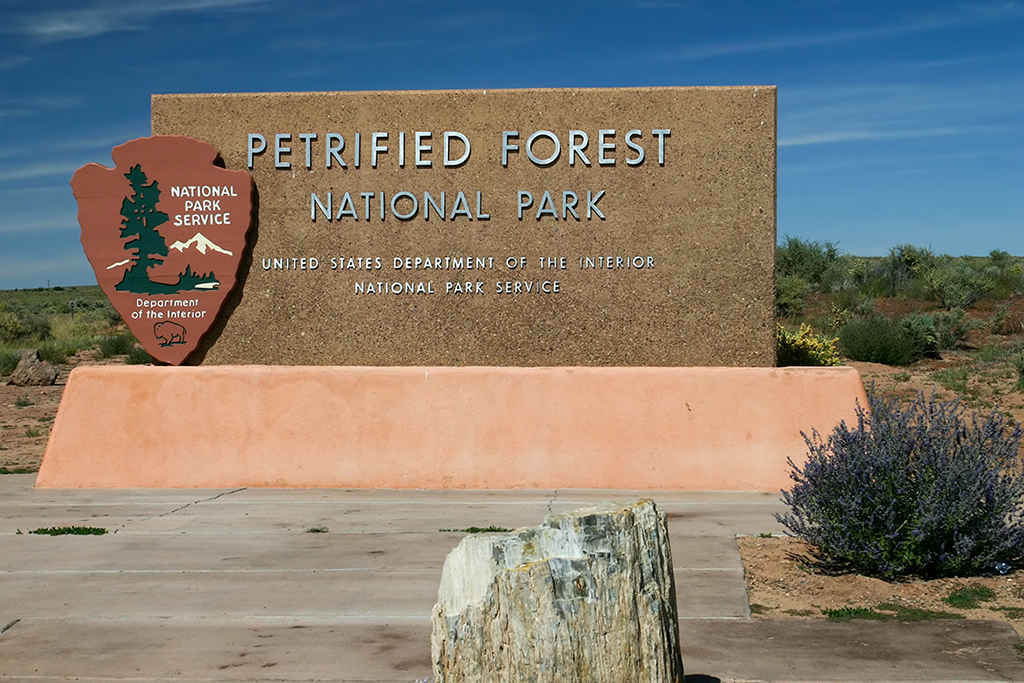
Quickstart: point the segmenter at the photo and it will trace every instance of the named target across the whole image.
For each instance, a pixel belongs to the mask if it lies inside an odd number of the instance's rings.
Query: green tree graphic
[[[134,195],[123,200],[121,211],[122,218],[121,237],[130,239],[123,245],[125,250],[138,249],[136,257],[122,280],[115,288],[120,291],[156,294],[160,291],[152,291],[154,283],[150,280],[148,270],[153,267],[161,264],[169,251],[163,236],[155,229],[169,219],[168,215],[155,209],[161,195],[157,181],[147,184],[148,178],[139,165],[135,165],[125,176],[129,181]]]
[[[186,266],[186,273],[180,274],[178,283],[174,285],[151,281],[149,270],[163,263],[169,252],[165,239],[156,228],[169,220],[168,215],[156,209],[161,193],[157,180],[147,184],[148,178],[139,165],[135,165],[125,176],[129,181],[134,194],[123,199],[121,213],[122,217],[121,238],[128,238],[122,247],[127,251],[137,249],[131,265],[115,288],[119,291],[147,294],[167,294],[193,289],[203,281],[215,281],[215,276],[212,272],[201,277],[193,274],[190,266]]]

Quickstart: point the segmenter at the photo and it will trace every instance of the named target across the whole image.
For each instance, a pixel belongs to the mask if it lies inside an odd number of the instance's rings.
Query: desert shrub
[[[884,316],[875,314],[864,318],[852,319],[838,331],[839,337],[839,350],[845,356],[853,360],[902,366],[912,363],[920,358],[922,354],[915,339],[899,324]]]
[[[40,354],[43,355],[45,346],[48,353],[52,353],[56,359],[49,362],[64,362],[68,356],[82,350],[96,347],[101,340],[102,332],[108,329],[105,318],[100,310],[78,313],[71,317],[63,316],[56,316],[52,321],[52,331],[51,338],[40,344]]]
[[[38,352],[41,359],[50,363],[55,364],[65,363],[67,359],[73,352],[66,344],[56,340],[49,340],[38,345]]]
[[[18,351],[9,349],[0,349],[0,376],[8,376],[13,373],[20,359],[20,354]]]
[[[1024,550],[1024,484],[1018,450],[1023,431],[998,412],[982,417],[972,413],[968,419],[958,401],[944,402],[918,394],[914,401],[902,407],[897,399],[869,394],[868,411],[859,405],[854,429],[842,422],[825,441],[817,432],[805,437],[809,452],[807,463],[799,467],[790,460],[793,489],[783,492],[783,500],[791,511],[776,517],[790,532],[810,543],[821,566],[836,571],[852,571],[889,580],[907,576],[934,577],[992,574],[999,563],[1018,564]]]
[[[987,343],[978,348],[974,356],[974,360],[981,363],[994,363],[1002,360],[1008,355],[1009,351],[998,344],[992,343]]]
[[[988,329],[991,333],[1003,336],[1021,332],[1021,324],[1010,314],[1008,305],[1001,305],[995,309],[992,315],[985,323]]]
[[[926,284],[928,295],[947,309],[966,309],[987,295],[995,285],[992,280],[966,263],[949,260],[932,270],[926,277]]]
[[[802,323],[797,333],[789,333],[781,324],[777,324],[777,363],[778,367],[789,366],[835,366],[840,364],[840,360],[836,345],[836,340],[820,335],[814,334],[810,326]]]
[[[0,312],[0,342],[16,342],[29,336],[31,332],[29,325],[19,316],[16,313],[5,310]]]
[[[940,311],[929,313],[918,312],[909,314],[900,321],[900,325],[914,341],[923,356],[930,357],[937,357],[940,350],[963,348],[966,344],[969,332],[983,326],[978,322],[969,320],[963,310],[955,309],[950,311]]]
[[[810,285],[817,287],[822,281],[826,273],[839,259],[840,255],[837,246],[830,242],[806,241],[796,237],[786,236],[782,245],[776,248],[776,272],[781,277],[799,277]]]
[[[936,259],[933,253],[928,249],[917,247],[911,244],[904,244],[892,248],[880,265],[877,277],[885,283],[886,294],[891,297],[901,296],[908,297],[916,297],[920,290],[925,279],[935,266]]]
[[[811,290],[809,283],[801,277],[792,275],[783,275],[776,278],[776,312],[781,317],[789,317],[801,315],[806,307],[806,298]]]
[[[840,329],[852,319],[852,314],[847,307],[841,307],[834,304],[830,308],[830,313],[827,325],[829,330],[835,332]]]
[[[1014,257],[1007,252],[999,250],[992,250],[989,255],[990,268],[988,272],[992,283],[991,295],[997,299],[1007,299],[1016,294],[1020,294],[1024,288],[1024,270]]]
[[[135,346],[130,350],[128,351],[126,363],[130,365],[141,364],[153,364],[153,357],[140,346]]]
[[[934,321],[930,314],[917,312],[908,315],[900,320],[900,325],[904,332],[912,338],[920,354],[925,357],[935,358],[939,356],[940,345]]]
[[[134,337],[130,334],[122,334],[105,336],[100,339],[99,346],[101,357],[108,358],[115,356],[128,354],[136,346],[136,341]]]
[[[872,315],[876,313],[876,299],[872,297],[865,297],[857,303],[853,311],[859,315],[866,316]]]
[[[87,349],[93,346],[93,338],[89,337],[85,337],[76,339],[72,338],[51,339],[41,342],[38,346],[38,352],[41,359],[53,364],[61,364],[66,362],[68,357],[83,349]]]
[[[947,311],[937,311],[929,314],[933,321],[940,349],[958,349],[966,346],[970,332],[984,327],[984,322],[967,319],[964,309],[954,309]]]
[[[26,322],[29,328],[29,336],[33,339],[43,341],[51,336],[51,323],[49,318],[44,315],[33,315],[28,318]]]
[[[109,303],[101,310],[107,325],[112,327],[124,322],[119,312]]]

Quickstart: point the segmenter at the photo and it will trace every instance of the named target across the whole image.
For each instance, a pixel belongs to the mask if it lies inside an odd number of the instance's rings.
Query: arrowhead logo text
[[[149,354],[160,361],[178,366],[189,356],[212,325],[235,284],[252,219],[253,181],[246,171],[231,171],[215,165],[218,153],[210,144],[183,136],[157,136],[135,140],[116,147],[112,153],[115,169],[91,163],[76,172],[71,182],[78,204],[83,246],[103,290]]]

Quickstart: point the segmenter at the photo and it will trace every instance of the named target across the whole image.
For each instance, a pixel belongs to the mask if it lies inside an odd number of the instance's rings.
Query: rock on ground
[[[549,515],[541,526],[517,530],[510,535],[468,536],[447,556],[432,620],[432,656],[436,683],[505,682],[620,683],[634,681],[673,683],[684,680],[680,655],[674,579],[666,518],[651,500],[625,504],[604,503],[563,514]]]
[[[59,374],[59,370],[46,361],[41,360],[37,350],[27,350],[22,353],[21,359],[9,379],[7,384],[18,386],[49,386],[54,384]]]

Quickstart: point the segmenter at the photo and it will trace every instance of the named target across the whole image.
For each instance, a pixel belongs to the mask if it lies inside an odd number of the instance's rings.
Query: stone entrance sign
[[[249,171],[255,182],[258,207],[250,260],[242,263],[242,287],[206,347],[190,361],[221,364],[346,365],[463,365],[774,366],[774,279],[776,159],[776,92],[774,87],[157,95],[152,102],[153,134],[192,136],[215,146],[227,168]]]

